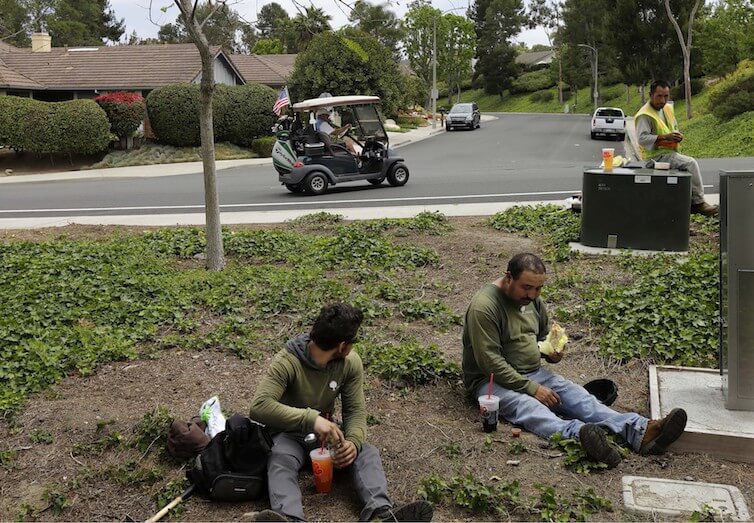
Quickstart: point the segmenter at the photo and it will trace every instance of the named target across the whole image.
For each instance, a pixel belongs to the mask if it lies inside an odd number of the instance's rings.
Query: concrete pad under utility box
[[[647,250],[623,248],[624,249],[601,247],[593,247],[584,245],[578,242],[569,242],[570,251],[583,254],[592,255],[606,255],[617,256],[623,254],[628,254],[638,256],[653,256],[659,254],[673,255],[686,257],[688,255],[688,251],[663,251]]]
[[[671,516],[689,515],[695,511],[702,511],[705,505],[716,511],[722,521],[749,521],[749,514],[745,501],[739,489],[733,486],[720,484],[702,483],[633,476],[623,476],[622,481],[623,498],[626,509],[634,512],[655,514]]]
[[[726,410],[722,389],[722,380],[719,370],[670,366],[650,366],[649,374],[651,414],[652,418],[661,418],[677,407],[685,409],[688,415],[688,422],[684,433],[669,449],[674,452],[701,452],[733,461],[754,463],[754,412]]]

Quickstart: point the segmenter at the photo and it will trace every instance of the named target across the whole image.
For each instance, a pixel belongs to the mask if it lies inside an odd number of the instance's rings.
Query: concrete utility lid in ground
[[[650,366],[649,377],[651,414],[652,418],[663,418],[672,408],[679,407],[685,409],[688,415],[688,421],[684,433],[669,449],[674,452],[699,452],[724,458],[733,461],[754,463],[754,412],[729,410],[725,408],[720,371],[715,369],[705,369],[668,366]]]
[[[700,511],[706,506],[716,511],[723,516],[722,521],[748,521],[750,517],[745,501],[739,489],[729,485],[706,483],[633,476],[623,476],[622,483],[624,503],[627,509],[635,512],[657,514],[670,516],[689,515],[695,511]]]

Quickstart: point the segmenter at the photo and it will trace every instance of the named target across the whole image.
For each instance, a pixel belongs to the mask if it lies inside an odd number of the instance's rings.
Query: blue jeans
[[[586,423],[593,423],[604,427],[621,436],[635,451],[639,450],[649,419],[634,413],[619,413],[604,405],[582,387],[544,368],[523,375],[537,383],[553,390],[560,398],[560,404],[550,409],[532,396],[503,388],[496,383],[493,384],[493,394],[501,398],[499,416],[514,424],[522,426],[527,430],[547,439],[556,432],[560,432],[564,437],[578,439],[580,428]],[[478,395],[487,394],[488,385],[484,384],[477,390]]]

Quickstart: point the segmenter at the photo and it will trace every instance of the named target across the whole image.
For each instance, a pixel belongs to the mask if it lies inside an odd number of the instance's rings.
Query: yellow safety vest
[[[640,116],[646,116],[654,120],[656,133],[654,134],[661,135],[668,134],[677,128],[677,122],[675,118],[672,105],[666,103],[663,109],[666,121],[673,125],[673,128],[669,127],[659,116],[656,109],[655,110],[648,101],[634,116],[634,121]],[[649,150],[644,148],[640,143],[639,147],[641,156],[645,160],[678,151],[678,142],[660,141],[656,141],[654,149]]]

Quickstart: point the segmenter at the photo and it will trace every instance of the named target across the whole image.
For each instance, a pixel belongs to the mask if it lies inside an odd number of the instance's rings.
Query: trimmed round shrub
[[[259,156],[262,157],[270,157],[272,152],[272,148],[276,142],[276,137],[272,136],[264,136],[266,137],[255,138],[251,143],[251,150]]]
[[[228,141],[241,146],[249,147],[254,138],[269,134],[276,118],[272,110],[277,94],[273,89],[257,84],[248,84],[241,86],[217,85],[213,97],[213,126],[215,142]],[[199,86],[195,84],[176,84],[156,89],[149,94],[146,101],[147,109],[152,129],[159,142],[176,146],[198,146],[200,142],[199,113],[200,93]]]
[[[158,88],[150,92],[146,100],[148,116],[152,130],[160,142],[176,146],[196,146],[200,144],[199,114],[199,103],[200,97],[199,86],[194,84],[176,84]]]
[[[238,86],[221,86],[216,93],[224,93],[219,98],[223,106],[214,105],[216,122],[215,129],[221,134],[217,141],[228,141],[243,147],[250,147],[255,139],[269,135],[277,117],[272,109],[278,95],[276,91],[264,85],[254,83]]]
[[[120,138],[126,138],[132,136],[139,127],[143,120],[145,108],[145,101],[141,94],[131,92],[119,91],[101,95],[95,98],[95,100],[105,112],[110,123],[111,131]]]
[[[73,100],[75,101],[54,103],[54,116],[53,125],[60,130],[58,150],[51,152],[92,154],[105,150],[110,142],[110,125],[105,113],[93,100]]]
[[[0,141],[8,146],[40,154],[94,154],[106,149],[110,141],[110,126],[105,111],[92,100],[76,100],[64,102],[44,102],[10,96],[12,97],[0,97],[0,122]]]
[[[743,60],[735,71],[713,86],[709,101],[709,106],[713,114],[720,120],[727,120],[745,112],[754,110],[754,60]]]

